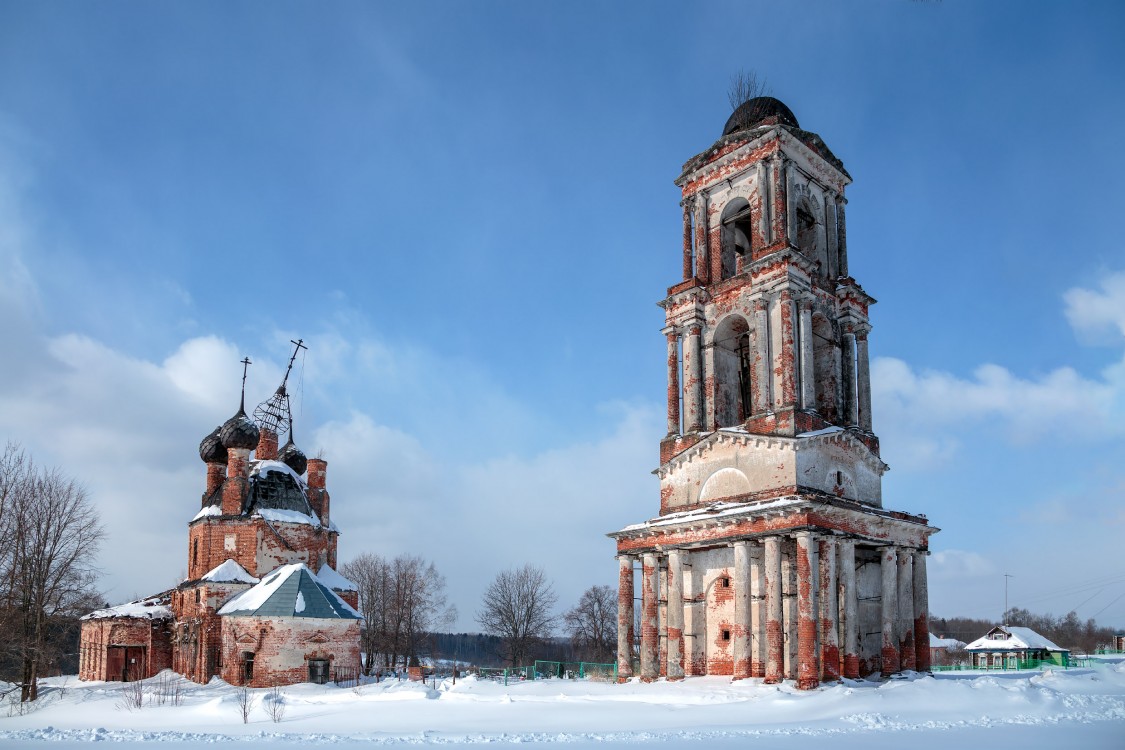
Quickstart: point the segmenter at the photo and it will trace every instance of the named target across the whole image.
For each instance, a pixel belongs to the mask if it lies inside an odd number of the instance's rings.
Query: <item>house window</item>
[[[723,630],[722,633],[722,640],[725,641],[729,641],[731,636],[731,634],[730,630]]]

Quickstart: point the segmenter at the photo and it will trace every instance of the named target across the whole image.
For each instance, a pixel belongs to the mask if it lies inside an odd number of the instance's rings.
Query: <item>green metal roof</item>
[[[217,613],[222,616],[251,617],[285,617],[331,619],[361,619],[360,615],[329,588],[318,580],[313,572],[303,562],[280,567],[262,579],[260,583],[232,598]]]

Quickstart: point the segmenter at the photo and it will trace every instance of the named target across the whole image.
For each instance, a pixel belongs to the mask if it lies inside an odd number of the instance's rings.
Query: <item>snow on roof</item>
[[[238,563],[234,560],[228,558],[227,560],[202,576],[200,580],[204,580],[219,583],[258,583],[260,579],[253,577]]]
[[[984,636],[972,642],[966,646],[966,650],[1005,650],[1044,649],[1050,651],[1069,652],[1069,650],[1060,647],[1048,639],[1029,628],[1018,626],[997,626]]]
[[[113,618],[134,618],[155,620],[172,618],[169,592],[164,592],[153,596],[113,607],[97,610],[82,617],[81,620],[89,620]]]
[[[955,649],[962,648],[966,645],[964,642],[951,638],[941,638],[936,636],[932,633],[929,633],[930,648],[938,648]]]
[[[773,509],[799,504],[805,501],[792,495],[772,500],[752,503],[746,503],[716,502],[704,508],[699,508],[670,514],[658,517],[645,522],[624,527],[619,533],[642,530],[649,528],[676,524],[699,520],[705,520],[741,514],[751,514]]]
[[[294,563],[279,568],[263,578],[261,582],[231,599],[217,613],[222,616],[298,617],[329,619],[362,619],[360,615],[326,585],[303,563]]]
[[[298,511],[279,509],[258,508],[254,513],[268,521],[308,525],[316,527],[323,526],[318,518]]]
[[[222,515],[222,510],[220,505],[210,505],[202,508],[191,520],[193,522],[202,518],[210,516],[218,516]]]
[[[251,475],[263,476],[273,472],[281,473],[290,475],[301,489],[307,489],[307,485],[300,475],[283,462],[275,460],[258,460],[251,463]]]
[[[797,438],[807,438],[830,434],[838,432],[844,431],[844,428],[837,426],[831,426],[818,430],[805,432],[796,435]]]
[[[358,591],[357,585],[344,577],[326,563],[320,569],[316,574],[317,579],[334,591]]]

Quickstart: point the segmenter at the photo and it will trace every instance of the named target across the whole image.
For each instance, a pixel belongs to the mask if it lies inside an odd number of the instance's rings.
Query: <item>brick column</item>
[[[770,158],[772,175],[771,188],[771,212],[772,216],[771,229],[771,237],[773,243],[785,240],[788,236],[787,170],[784,157],[778,150]]]
[[[856,379],[855,354],[855,336],[853,332],[849,331],[843,334],[842,369],[843,399],[842,414],[847,425],[852,426],[859,426],[859,418]]]
[[[753,347],[752,354],[753,360],[752,407],[754,414],[760,414],[771,411],[770,391],[769,330],[768,306],[765,300],[758,298],[753,301],[754,319]]]
[[[865,330],[855,332],[856,346],[856,372],[859,418],[859,425],[863,430],[872,431],[871,397],[870,371],[867,336],[868,332]]]
[[[617,633],[618,637],[617,649],[618,679],[623,680],[633,676],[632,648],[634,639],[634,585],[633,574],[634,558],[629,555],[619,555],[619,580]]]
[[[220,462],[209,462],[206,464],[207,470],[207,476],[206,487],[203,500],[206,505],[216,491],[221,487],[226,476],[227,464]]]
[[[844,643],[843,676],[853,679],[859,678],[858,631],[858,602],[855,569],[855,541],[850,539],[844,539],[838,544],[839,556],[839,573],[843,598],[844,626]]]
[[[898,612],[897,601],[897,552],[893,546],[886,546],[881,553],[882,598],[881,603],[881,620],[882,642],[881,652],[882,662],[881,673],[886,676],[900,671],[897,630]]]
[[[767,649],[765,676],[765,683],[776,683],[782,681],[783,663],[782,603],[781,570],[781,539],[775,535],[765,538],[764,559],[764,571],[766,591],[765,596],[766,613],[765,622]]]
[[[791,293],[787,289],[780,292],[778,304],[778,317],[777,346],[774,355],[774,402],[775,408],[792,407],[798,402],[798,395],[796,391],[796,352],[795,345],[796,339],[794,327],[796,324]]]
[[[694,201],[693,197],[685,197],[681,202],[683,209],[683,279],[688,280],[692,278],[694,273],[693,269],[692,224],[692,213]]]
[[[700,193],[695,196],[694,205],[695,215],[694,219],[695,227],[695,275],[704,284],[710,283],[710,254],[708,245],[707,208],[706,193]]]
[[[897,593],[899,613],[897,628],[900,640],[900,667],[904,670],[914,670],[916,666],[915,660],[914,639],[913,583],[912,578],[912,556],[911,551],[899,548],[897,552]]]
[[[659,642],[658,605],[658,583],[659,563],[658,556],[654,553],[643,554],[642,585],[641,644],[640,650],[641,672],[642,681],[652,681],[658,676],[659,670],[658,656]]]
[[[839,276],[844,277],[849,276],[846,243],[846,232],[845,207],[848,201],[841,194],[836,199],[837,238],[837,245],[839,269]]]
[[[757,242],[752,242],[752,251],[759,252],[771,243],[769,221],[769,190],[766,164],[766,160],[758,160],[756,167],[756,179],[759,199],[757,208],[758,220],[756,228]]]
[[[837,543],[835,537],[824,537],[820,543],[820,585],[821,601],[820,611],[821,663],[821,680],[826,681],[837,681],[840,676],[840,664],[838,618],[837,561]]]
[[[685,432],[694,433],[702,430],[701,388],[702,384],[700,336],[701,338],[701,324],[692,322],[688,327],[684,350],[684,394]]]
[[[241,513],[243,501],[248,491],[249,461],[250,450],[245,448],[229,448],[228,452],[227,477],[223,485],[222,500],[222,511],[224,515],[237,515]]]
[[[734,542],[734,621],[732,625],[733,669],[732,679],[736,680],[750,678],[751,672],[751,579],[750,542],[743,540]]]
[[[680,435],[680,397],[679,374],[679,339],[677,330],[670,326],[661,331],[666,335],[667,343],[667,412],[668,436]]]
[[[765,615],[766,609],[765,598],[766,587],[764,574],[763,545],[757,541],[751,551],[751,620],[753,625],[752,629],[751,650],[751,677],[764,678],[767,658],[766,653],[766,642]]]
[[[913,624],[916,666],[918,672],[931,672],[931,656],[929,644],[928,615],[928,585],[926,567],[926,559],[928,552],[922,550],[914,552],[912,568],[913,582],[914,620]]]
[[[276,460],[278,455],[278,435],[270,429],[260,429],[259,442],[255,450],[255,458],[258,460]]]
[[[812,533],[805,531],[797,533],[797,551],[796,556],[797,578],[798,655],[797,676],[798,689],[815,689],[819,684],[820,667],[818,629],[818,591],[819,585],[818,540]]]
[[[683,635],[684,621],[683,586],[683,551],[671,549],[668,553],[667,596],[666,612],[667,628],[666,652],[667,656],[666,675],[669,680],[676,680],[684,678],[684,639]]]
[[[831,279],[839,276],[838,229],[836,222],[836,195],[834,191],[826,191],[824,204],[828,262],[828,268],[824,269],[824,273]]]
[[[815,371],[813,357],[812,300],[806,298],[799,301],[800,366],[801,396],[801,408],[808,410],[816,410]]]

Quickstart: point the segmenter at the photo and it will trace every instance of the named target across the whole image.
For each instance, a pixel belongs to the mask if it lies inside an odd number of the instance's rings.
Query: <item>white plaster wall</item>
[[[882,507],[881,476],[871,465],[862,459],[862,454],[866,452],[866,448],[847,444],[822,440],[812,442],[806,439],[805,444],[796,451],[797,484],[817,489],[833,495],[836,491],[836,471],[843,475],[843,497]]]
[[[761,445],[740,446],[730,442],[713,444],[704,448],[700,455],[677,466],[662,479],[662,487],[671,489],[668,504],[670,509],[699,502],[706,486],[706,501],[714,501],[732,495],[754,492],[793,485],[796,475],[796,456],[792,449],[776,441],[769,446],[764,438]]]
[[[714,589],[722,578],[733,576],[734,556],[733,548],[722,547],[708,550],[694,551],[687,555],[685,560],[691,567],[685,567],[685,598],[693,602],[685,607],[685,666],[694,665],[705,668],[710,659],[722,656],[714,643],[720,639],[722,624],[734,622],[733,585],[727,592],[729,596],[719,597]],[[727,642],[726,647],[730,654],[731,642]],[[725,601],[717,602],[720,597]]]

